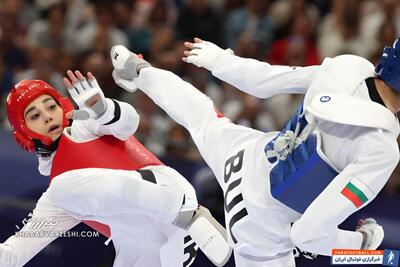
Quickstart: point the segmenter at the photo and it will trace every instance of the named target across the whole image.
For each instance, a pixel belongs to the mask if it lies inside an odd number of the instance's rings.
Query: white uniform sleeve
[[[399,161],[399,151],[396,139],[391,133],[376,129],[370,129],[363,135],[352,139],[354,145],[345,146],[339,155],[350,162],[334,179],[313,202],[307,209],[299,220],[294,223],[292,230],[291,237],[296,246],[308,251],[324,255],[330,255],[333,248],[339,248],[348,249],[361,247],[362,235],[356,232],[341,230],[337,228],[346,218],[358,210],[364,207],[374,199],[386,183]]]
[[[262,98],[268,98],[274,95],[279,94],[295,93],[296,94],[305,94],[319,66],[300,67],[282,66],[273,65],[253,59],[247,58],[243,58],[233,55],[225,55],[219,57],[212,69],[212,74],[216,77],[228,83],[249,94]]]
[[[9,238],[2,244],[0,244],[0,267],[15,267],[24,265],[51,242],[57,238],[50,234],[45,233],[58,233],[67,231],[77,225],[80,221],[68,215],[60,209],[54,206],[48,198],[47,193],[46,191],[41,197],[32,213],[32,217],[27,221],[22,229],[14,235]],[[43,236],[37,236],[43,228]],[[43,222],[51,223],[44,226]]]
[[[367,196],[369,201],[377,195],[382,189],[388,180],[399,161],[399,149],[395,136],[390,132],[378,129],[369,129],[366,133],[358,138],[356,136],[353,140],[354,145],[348,144],[350,145],[343,149],[343,157],[349,157],[352,163],[345,168],[348,173],[353,177],[357,177],[365,183],[372,192],[371,198]]]
[[[139,124],[139,116],[135,109],[130,105],[124,102],[121,102],[107,98],[107,108],[106,113],[102,115],[102,117],[96,120],[95,119],[81,120],[75,120],[71,127],[71,133],[73,138],[84,141],[91,140],[97,137],[105,135],[112,135],[121,140],[127,140],[130,136],[136,132]]]

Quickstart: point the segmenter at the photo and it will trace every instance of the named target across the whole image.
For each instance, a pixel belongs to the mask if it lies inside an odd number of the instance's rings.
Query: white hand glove
[[[75,117],[85,116],[84,113],[88,114],[91,118],[96,119],[102,116],[106,110],[107,106],[106,99],[103,92],[99,86],[95,78],[89,80],[85,79],[76,81],[72,86],[67,88],[69,93],[74,101],[79,107],[79,111],[75,111]],[[81,114],[79,116],[77,114]]]
[[[116,45],[111,48],[111,58],[113,66],[114,66],[113,77],[117,85],[118,85],[129,92],[133,92],[137,89],[135,81],[139,75],[140,69],[147,67],[151,67],[151,64],[140,57],[134,53],[130,51],[125,47],[121,45]]]
[[[187,57],[187,62],[195,65],[199,67],[203,67],[211,71],[212,71],[215,65],[217,58],[222,55],[233,55],[234,53],[232,49],[223,49],[211,42],[203,41],[199,43],[194,43],[192,48],[189,53]]]

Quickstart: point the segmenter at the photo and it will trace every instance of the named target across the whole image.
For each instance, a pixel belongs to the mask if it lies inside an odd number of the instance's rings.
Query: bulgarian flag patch
[[[351,180],[344,188],[341,192],[346,198],[347,198],[358,208],[368,201],[368,200],[373,194],[373,193],[366,184],[363,183],[359,178],[355,177],[351,179]]]

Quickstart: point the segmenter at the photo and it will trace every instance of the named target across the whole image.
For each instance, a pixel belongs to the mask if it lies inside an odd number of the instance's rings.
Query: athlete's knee
[[[121,200],[124,201],[127,199],[131,199],[133,201],[137,201],[140,197],[141,191],[145,191],[142,187],[142,183],[148,183],[140,178],[134,177],[140,175],[136,173],[132,173],[132,178],[128,177],[119,177],[110,181],[108,185],[105,189],[108,192],[105,192],[107,196],[111,199],[115,199],[115,201]]]

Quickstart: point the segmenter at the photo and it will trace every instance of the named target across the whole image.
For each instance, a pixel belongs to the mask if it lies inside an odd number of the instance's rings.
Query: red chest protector
[[[127,141],[122,141],[112,136],[104,136],[88,142],[78,143],[72,141],[64,135],[62,135],[52,165],[50,177],[50,182],[56,177],[61,174],[68,171],[86,168],[99,168],[125,170],[136,170],[147,166],[162,165],[162,162],[153,154],[149,151],[132,135]],[[84,223],[107,237],[110,237],[110,230],[108,226],[95,221],[84,221]]]

